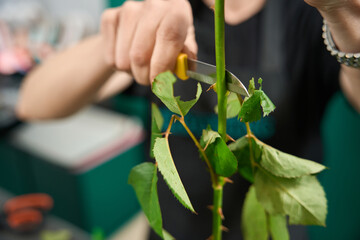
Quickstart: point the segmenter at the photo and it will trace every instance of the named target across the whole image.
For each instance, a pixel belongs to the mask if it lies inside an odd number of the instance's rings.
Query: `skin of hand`
[[[360,24],[360,0],[305,0],[305,2],[312,6],[317,8],[329,27],[333,39],[338,49],[343,52],[350,53],[360,53],[360,32],[359,28]],[[339,76],[341,88],[349,101],[358,112],[360,112],[360,69],[357,69],[341,65],[340,76]]]
[[[104,12],[101,25],[101,31],[103,38],[105,50],[105,61],[118,70],[130,72],[138,83],[144,85],[150,84],[155,77],[160,73],[165,71],[174,69],[177,56],[181,50],[193,58],[196,57],[197,47],[193,23],[191,5],[185,0],[170,0],[166,1],[156,0],[148,0],[143,2],[129,1],[119,8],[110,9]]]
[[[197,48],[192,20],[192,13],[190,5],[186,0],[147,0],[143,2],[128,1],[121,7],[107,10],[103,13],[100,34],[89,38],[70,48],[55,54],[29,73],[21,87],[16,111],[19,118],[28,121],[32,121],[66,117],[74,113],[83,107],[95,101],[104,99],[119,92],[128,86],[132,82],[129,73],[133,75],[140,84],[148,85],[158,73],[174,68],[176,58],[180,51],[187,53],[190,57],[196,58]]]

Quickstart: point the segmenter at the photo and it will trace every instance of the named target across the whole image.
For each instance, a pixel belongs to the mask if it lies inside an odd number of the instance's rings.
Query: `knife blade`
[[[196,80],[207,84],[212,85],[216,83],[216,66],[200,61],[188,58],[187,54],[182,53],[178,55],[175,69],[175,73],[180,79],[185,80],[191,78]],[[232,73],[226,70],[226,75],[227,89],[232,92],[248,97],[249,93],[241,81]]]

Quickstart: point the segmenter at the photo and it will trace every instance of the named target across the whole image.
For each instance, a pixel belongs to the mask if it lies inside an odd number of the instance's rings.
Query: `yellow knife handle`
[[[180,53],[177,58],[177,60],[174,73],[182,80],[186,80],[190,77],[188,75],[187,77],[188,63],[187,58],[187,54],[183,53]]]

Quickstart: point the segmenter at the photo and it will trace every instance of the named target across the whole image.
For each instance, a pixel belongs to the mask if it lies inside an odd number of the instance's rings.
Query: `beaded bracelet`
[[[347,53],[339,51],[336,46],[334,42],[329,29],[324,19],[322,29],[323,31],[322,36],[324,40],[324,44],[325,44],[327,49],[330,53],[332,56],[336,57],[337,61],[340,63],[350,67],[356,68],[360,68],[360,53]]]

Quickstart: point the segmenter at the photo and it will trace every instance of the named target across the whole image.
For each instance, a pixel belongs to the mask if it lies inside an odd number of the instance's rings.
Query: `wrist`
[[[360,22],[360,3],[359,6],[355,5],[338,7],[327,7],[319,8],[319,11],[325,20],[330,30],[333,39],[338,49],[343,52],[350,53],[356,53],[360,52],[360,28],[359,30]]]

